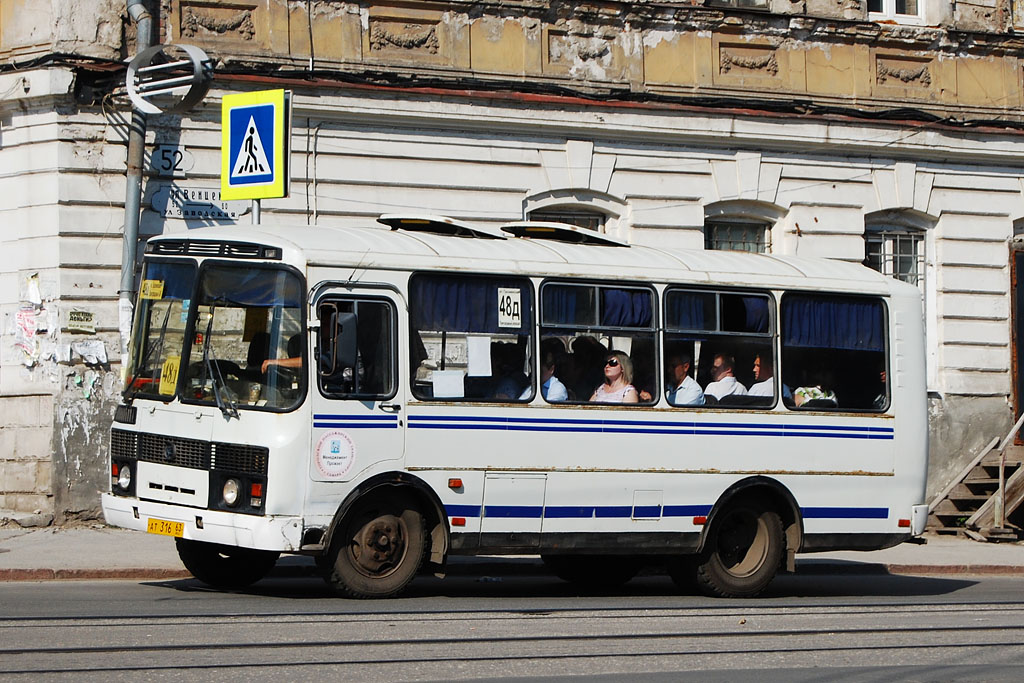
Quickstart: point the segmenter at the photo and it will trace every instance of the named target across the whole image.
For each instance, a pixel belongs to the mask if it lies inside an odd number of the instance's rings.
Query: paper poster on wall
[[[491,336],[467,336],[468,348],[468,367],[467,376],[476,377],[490,377],[492,374],[490,349],[491,347]]]
[[[67,330],[73,332],[81,332],[91,334],[95,334],[96,330],[94,313],[89,311],[77,310],[72,310],[68,312],[68,317]]]

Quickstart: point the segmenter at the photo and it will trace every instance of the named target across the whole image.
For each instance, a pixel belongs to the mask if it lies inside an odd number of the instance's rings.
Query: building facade
[[[220,182],[220,97],[227,93],[282,87],[294,91],[290,197],[263,203],[262,221],[319,225],[366,224],[383,212],[428,212],[488,225],[523,219],[564,219],[640,244],[822,256],[866,264],[921,287],[927,320],[931,459],[929,492],[939,490],[980,447],[1009,429],[1018,411],[1022,382],[1015,331],[1023,319],[1014,289],[1022,259],[1014,235],[1024,230],[1024,3],[1001,0],[692,0],[641,2],[232,0],[165,0],[150,3],[161,42],[197,44],[217,62],[214,87],[206,101],[187,114],[149,117],[141,233],[144,237],[222,222],[246,231],[248,205],[213,202]],[[131,111],[124,90],[124,60],[134,54],[134,26],[118,0],[0,0],[0,215],[4,258],[0,264],[0,411],[0,507],[43,522],[95,517],[107,477],[107,432],[119,395],[122,339],[117,306],[125,190],[125,143]]]

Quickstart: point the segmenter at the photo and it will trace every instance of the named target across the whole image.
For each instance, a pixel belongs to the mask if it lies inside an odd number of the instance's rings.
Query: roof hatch
[[[388,226],[393,230],[404,230],[416,232],[427,232],[437,234],[494,239],[506,239],[507,237],[498,229],[474,226],[467,223],[446,217],[431,215],[384,214],[377,218],[378,222]]]
[[[545,239],[578,244],[586,244],[608,246],[628,247],[629,243],[589,229],[561,223],[535,221],[524,221],[505,224],[501,226],[501,231],[520,237],[536,239]]]

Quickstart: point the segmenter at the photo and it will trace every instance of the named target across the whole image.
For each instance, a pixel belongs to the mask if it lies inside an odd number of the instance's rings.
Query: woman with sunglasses
[[[633,365],[628,355],[619,351],[612,351],[607,355],[604,370],[604,382],[597,387],[590,399],[591,402],[612,403],[639,403],[638,391],[631,384],[633,376]]]

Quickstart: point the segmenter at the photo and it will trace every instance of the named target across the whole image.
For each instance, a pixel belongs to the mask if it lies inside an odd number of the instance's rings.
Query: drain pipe
[[[123,360],[127,353],[133,314],[136,260],[141,206],[142,181],[146,128],[146,116],[133,107],[128,139],[124,228],[121,276],[119,291],[119,326],[121,337],[122,373],[126,365]],[[136,26],[137,54],[151,46],[154,22],[145,0],[127,0],[127,11]]]

